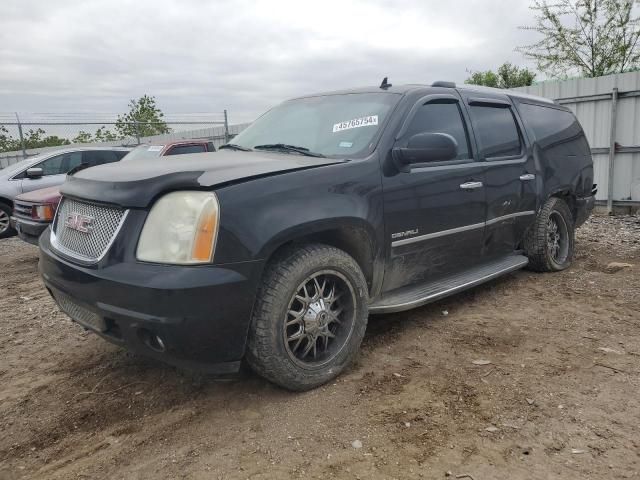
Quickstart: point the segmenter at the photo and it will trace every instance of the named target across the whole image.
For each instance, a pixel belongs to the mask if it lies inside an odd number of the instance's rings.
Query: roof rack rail
[[[455,88],[456,88],[456,86],[455,82],[449,81],[434,81],[431,86],[436,87]]]

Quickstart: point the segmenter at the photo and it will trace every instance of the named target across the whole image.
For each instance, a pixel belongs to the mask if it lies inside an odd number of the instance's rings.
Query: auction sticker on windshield
[[[360,127],[378,125],[378,115],[371,115],[367,116],[358,118],[343,122],[338,123],[333,125],[333,134],[341,131]]]

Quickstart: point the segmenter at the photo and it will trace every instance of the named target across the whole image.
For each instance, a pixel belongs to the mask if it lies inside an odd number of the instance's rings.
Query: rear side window
[[[421,106],[417,111],[408,128],[406,135],[407,140],[414,135],[422,133],[443,133],[451,135],[457,142],[458,146],[458,154],[457,159],[470,159],[468,140],[466,131],[458,104],[456,103],[440,103],[432,102]]]
[[[521,142],[519,132],[513,114],[509,108],[486,106],[471,106],[470,110],[476,136],[478,140],[481,156],[487,159],[519,155],[521,152]]]
[[[100,165],[107,163],[112,163],[120,160],[124,156],[119,154],[127,152],[105,151],[83,151],[83,163],[90,167]]]
[[[199,153],[206,151],[205,145],[185,145],[181,146],[175,146],[170,149],[165,155],[177,155],[193,153]]]
[[[582,130],[574,115],[567,111],[530,104],[521,103],[519,107],[523,120],[533,132],[539,145],[543,148],[549,147],[553,144],[573,137],[582,135]]]

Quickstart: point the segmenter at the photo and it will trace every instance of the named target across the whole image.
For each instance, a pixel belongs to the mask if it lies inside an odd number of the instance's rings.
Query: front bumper
[[[137,262],[121,263],[98,267],[76,265],[57,255],[50,245],[49,234],[44,234],[40,240],[40,257],[39,268],[45,285],[65,312],[74,314],[75,320],[111,342],[131,350],[177,366],[206,373],[223,374],[237,371],[244,353],[250,318],[262,262],[248,262],[218,266],[182,266],[149,264]],[[99,319],[99,326],[86,320]],[[157,337],[161,338],[161,343],[148,341]]]
[[[590,195],[590,196],[578,198],[576,200],[576,204],[575,227],[577,228],[583,224],[588,218],[591,214],[594,208],[595,204],[595,195]]]
[[[19,217],[12,216],[10,219],[11,226],[17,231],[20,238],[25,241],[34,245],[38,245],[39,236],[49,227],[49,223],[36,222]]]

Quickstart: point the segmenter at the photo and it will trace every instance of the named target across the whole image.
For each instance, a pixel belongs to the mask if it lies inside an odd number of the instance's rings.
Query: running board
[[[412,309],[486,282],[505,274],[522,268],[528,264],[528,258],[522,255],[511,255],[489,263],[481,265],[461,273],[434,282],[408,287],[404,287],[384,294],[369,306],[369,313],[376,314],[397,312]]]

